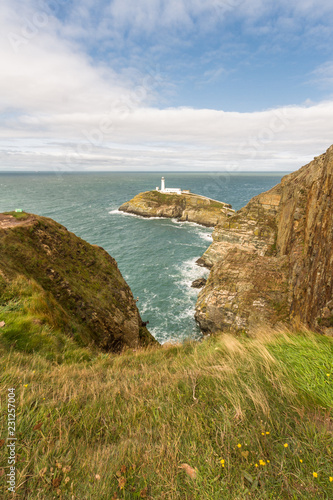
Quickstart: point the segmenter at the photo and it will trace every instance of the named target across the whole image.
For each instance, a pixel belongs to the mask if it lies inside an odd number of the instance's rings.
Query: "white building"
[[[166,188],[165,185],[165,179],[163,176],[161,179],[161,188],[157,187],[156,186],[156,190],[162,193],[167,194],[176,194],[180,195],[182,194],[182,190],[179,188]]]

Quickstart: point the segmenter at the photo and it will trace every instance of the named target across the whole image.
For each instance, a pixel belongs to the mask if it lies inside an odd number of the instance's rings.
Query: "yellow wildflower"
[[[330,377],[330,374],[329,373],[325,374],[328,376],[326,377]]]
[[[24,386],[25,388],[28,387],[28,384],[25,384]]]
[[[301,462],[299,463],[303,463],[303,460],[302,459],[298,460]]]
[[[267,460],[267,463],[270,463],[270,460]]]
[[[286,449],[288,447],[288,443],[285,443],[284,446]]]
[[[221,459],[220,462],[223,468],[224,466],[225,468],[225,460],[223,459]]]
[[[316,478],[318,477],[318,474],[315,472],[313,472],[313,477]]]
[[[266,435],[269,435],[271,433],[268,431],[266,431]]]
[[[333,482],[333,477],[329,477],[329,481],[332,482]]]
[[[238,448],[241,448],[242,445],[239,443],[237,445]]]
[[[258,464],[256,462],[255,467],[258,467]]]
[[[264,432],[261,433],[263,437],[265,434]]]

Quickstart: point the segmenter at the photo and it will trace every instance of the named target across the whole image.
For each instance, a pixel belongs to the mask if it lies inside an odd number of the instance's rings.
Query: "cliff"
[[[120,211],[131,213],[145,217],[159,217],[176,218],[182,221],[194,222],[209,227],[213,227],[220,221],[235,213],[229,204],[212,200],[203,196],[188,193],[184,193],[180,195],[174,194],[167,194],[156,191],[148,191],[137,195],[131,200],[118,207]]]
[[[100,247],[90,245],[70,232],[64,227],[50,219],[28,214],[0,214],[0,319],[6,323],[0,330],[2,342],[26,350],[42,349],[44,343],[62,344],[67,342],[63,335],[79,346],[94,346],[103,350],[117,352],[126,347],[134,348],[156,341],[143,325],[131,291],[121,274],[114,259]]]
[[[333,145],[325,153],[295,172],[284,177],[280,183],[269,191],[253,198],[247,205],[231,217],[217,225],[213,233],[213,243],[198,262],[212,269],[205,288],[199,294],[196,309],[196,318],[205,333],[223,330],[248,331],[262,323],[274,325],[282,321],[306,325],[311,328],[333,334],[333,208]]]

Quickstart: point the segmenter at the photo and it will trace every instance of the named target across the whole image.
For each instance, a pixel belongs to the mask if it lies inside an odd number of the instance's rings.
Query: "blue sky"
[[[0,90],[0,170],[253,170],[294,170],[324,151],[332,144],[333,92],[333,2],[326,0],[140,0],[26,0],[23,5],[19,0],[3,0],[0,9],[0,55],[1,67]]]

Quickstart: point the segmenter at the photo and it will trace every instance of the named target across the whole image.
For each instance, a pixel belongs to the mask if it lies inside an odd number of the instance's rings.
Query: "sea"
[[[196,261],[205,251],[212,241],[212,230],[193,223],[179,222],[175,219],[144,218],[119,212],[117,208],[140,192],[151,190],[160,185],[162,174],[166,180],[166,187],[178,187],[231,204],[235,210],[241,209],[253,196],[269,189],[278,183],[286,172],[258,173],[174,173],[163,172],[141,173],[124,172],[92,173],[58,173],[0,173],[0,212],[13,210],[20,208],[27,212],[49,217],[64,225],[69,230],[91,243],[101,246],[117,261],[120,271],[131,288],[143,320],[149,322],[148,327],[150,331],[159,342],[179,342],[189,339],[201,339],[201,332],[194,319],[195,304],[199,290],[192,288],[191,284],[195,279],[208,276],[208,270],[196,265]]]

